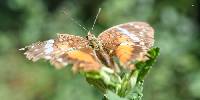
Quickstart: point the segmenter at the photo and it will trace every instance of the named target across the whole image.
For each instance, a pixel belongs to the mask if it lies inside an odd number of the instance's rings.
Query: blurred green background
[[[115,25],[131,21],[145,21],[151,24],[155,30],[155,46],[161,47],[161,54],[157,62],[146,79],[144,91],[144,100],[200,100],[200,27],[200,13],[198,12],[200,8],[200,4],[199,0],[1,0],[0,3],[0,100],[100,100],[100,95],[98,91],[88,85],[83,77],[72,73],[70,68],[66,68],[61,70],[55,70],[50,64],[43,60],[33,63],[27,60],[21,51],[18,51],[18,49],[36,41],[42,41],[47,39],[56,37],[56,33],[62,32],[85,36],[87,32],[82,29],[71,21],[69,16],[66,16],[63,12],[63,10],[67,11],[74,19],[86,27],[91,28],[93,22],[99,7],[101,7],[102,11],[99,17],[94,31],[96,35],[108,28]]]

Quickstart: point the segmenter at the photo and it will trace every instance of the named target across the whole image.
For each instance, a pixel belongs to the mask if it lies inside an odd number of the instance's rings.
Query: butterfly
[[[44,59],[49,60],[51,64],[58,68],[62,68],[69,64],[73,64],[72,70],[75,72],[79,71],[83,71],[88,72],[101,70],[102,66],[105,66],[115,70],[119,67],[114,60],[115,57],[119,60],[120,64],[124,68],[132,69],[133,67],[131,62],[136,61],[141,61],[146,59],[146,55],[148,50],[153,46],[154,40],[154,29],[150,25],[145,22],[130,22],[114,26],[104,31],[97,37],[89,31],[86,38],[78,36],[67,34],[59,33],[55,39],[50,39],[46,41],[41,42],[37,42],[23,48],[20,50],[25,50],[25,53],[24,53],[29,60],[36,61],[40,59]]]

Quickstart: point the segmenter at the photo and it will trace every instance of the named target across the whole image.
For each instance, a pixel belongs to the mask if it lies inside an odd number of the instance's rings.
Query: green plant
[[[141,99],[143,95],[142,90],[143,92],[143,87],[144,79],[147,74],[152,67],[153,63],[155,62],[157,57],[159,54],[159,48],[153,48],[148,51],[148,60],[145,61],[133,62],[135,65],[136,69],[126,72],[117,73],[113,73],[105,70],[100,71],[97,75],[97,73],[85,73],[85,76],[89,84],[91,84],[103,93],[104,97],[103,96],[103,100],[141,100]],[[97,76],[99,77],[96,77]]]

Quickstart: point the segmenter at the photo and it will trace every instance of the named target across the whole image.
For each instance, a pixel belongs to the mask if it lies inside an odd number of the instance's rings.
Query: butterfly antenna
[[[79,23],[72,17],[69,15],[71,14],[69,14],[64,10],[63,9],[63,13],[69,17],[71,21],[75,23],[75,24],[79,26],[86,31],[90,31],[87,29]]]
[[[96,16],[93,24],[91,30],[93,30],[96,23],[98,17],[101,11],[101,9],[100,7]]]

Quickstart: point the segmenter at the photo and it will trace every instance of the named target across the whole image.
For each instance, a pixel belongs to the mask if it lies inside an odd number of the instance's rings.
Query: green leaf
[[[127,100],[129,99],[119,97],[118,95],[109,90],[108,90],[105,95],[105,96],[107,99],[108,100]]]
[[[96,79],[87,77],[86,79],[88,83],[92,85],[98,89],[99,90],[101,91],[99,92],[105,93],[107,88],[109,88],[107,86],[102,79]]]
[[[149,57],[153,59],[155,59],[159,54],[160,49],[157,47],[156,48],[152,48],[152,49],[148,51],[148,53],[150,56]]]
[[[142,90],[143,92],[143,81],[139,82],[138,82],[134,88],[126,95],[126,99],[127,98],[131,100],[141,100],[143,95]]]
[[[152,67],[152,66],[156,59],[159,54],[159,48],[152,48],[152,49],[148,51],[148,55],[147,55],[149,59],[147,61],[143,62],[144,61],[138,62],[136,63],[136,67],[140,72],[138,76],[138,78],[137,82],[145,80],[144,79],[144,78],[149,71]]]
[[[83,73],[86,77],[96,79],[100,79],[101,77],[100,73],[98,72],[86,72],[88,73]]]

